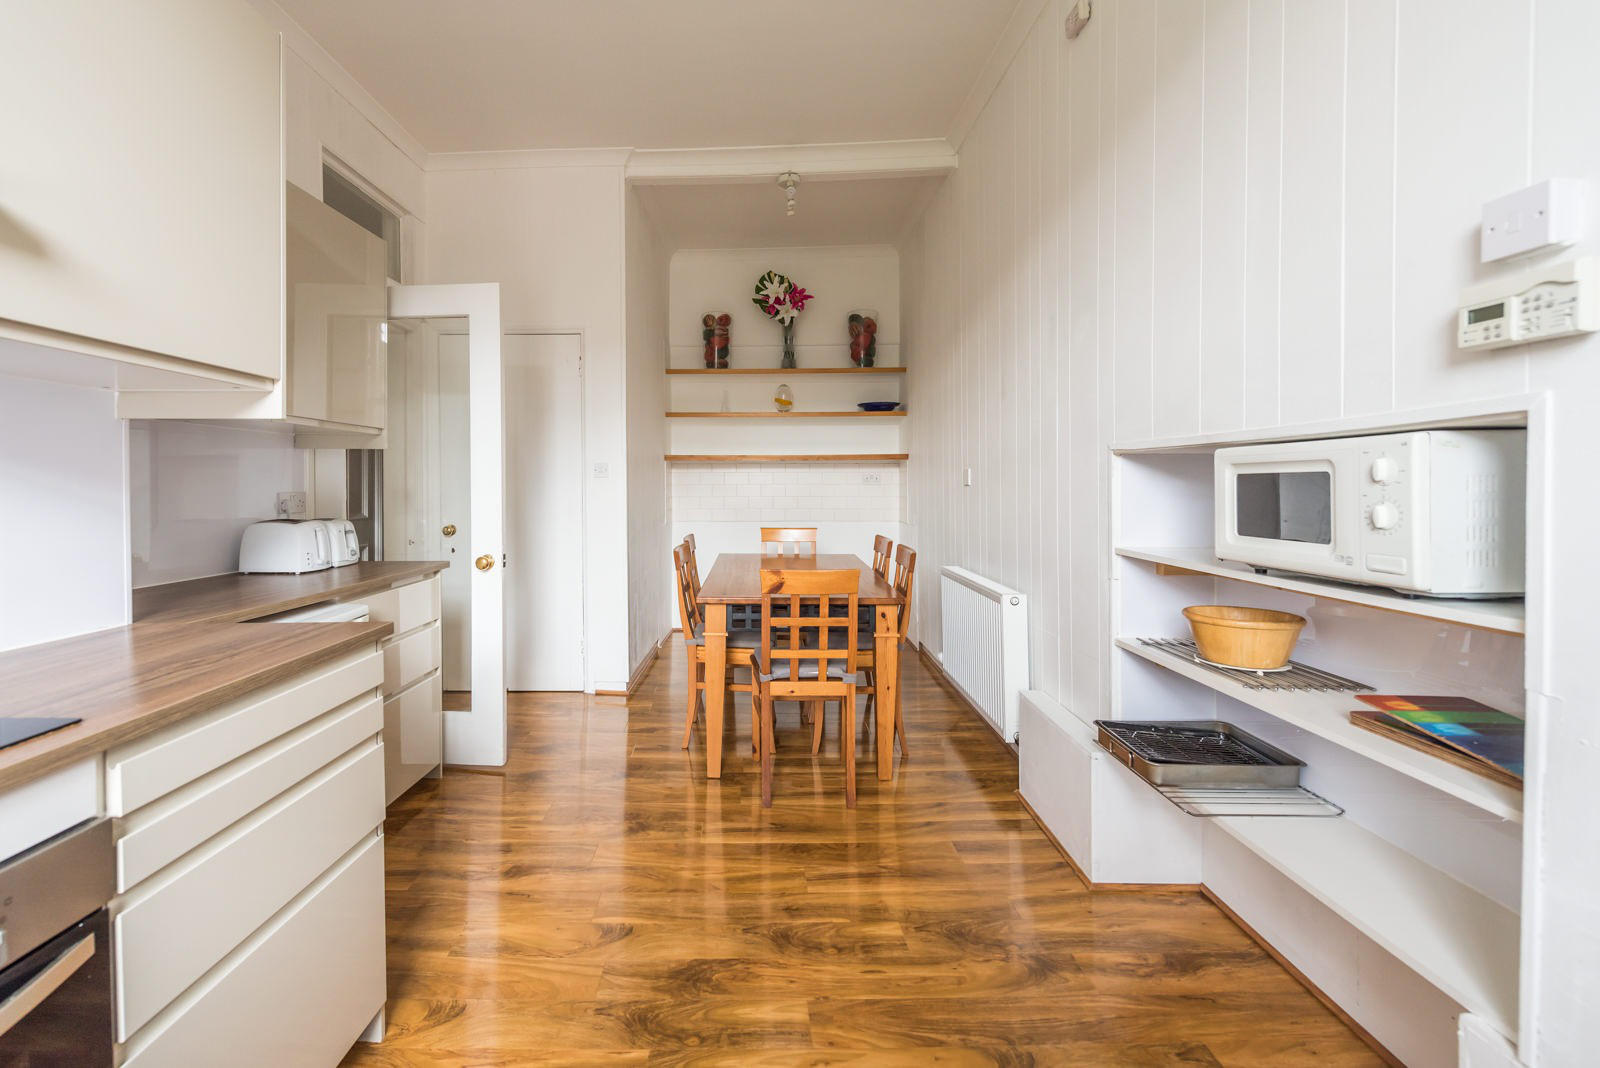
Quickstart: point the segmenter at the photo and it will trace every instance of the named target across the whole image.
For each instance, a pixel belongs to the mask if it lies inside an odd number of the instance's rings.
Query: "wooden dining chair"
[[[892,587],[899,598],[896,641],[902,643],[906,642],[910,620],[917,553],[903,544],[894,551],[895,565]],[[876,657],[875,636],[876,622],[862,631],[861,640],[864,650],[857,662],[868,684],[866,707],[863,714],[864,727],[869,733],[876,718],[872,714],[875,701],[875,681]],[[899,742],[902,755],[909,755],[904,728],[902,690],[897,680],[894,689],[896,705],[894,712],[894,732]]]
[[[687,691],[684,735],[681,747],[687,750],[709,680],[705,678],[706,654],[704,639],[704,615],[698,603],[699,584],[691,546],[687,541],[673,549],[680,620],[686,649]],[[754,655],[759,642],[754,630],[729,628],[726,646],[726,669],[719,683],[731,692],[749,692],[751,697],[752,752],[759,757],[760,732],[757,699],[758,688],[754,676]],[[750,682],[740,684],[732,677],[735,667],[750,671]]]
[[[809,555],[814,558],[817,554],[817,528],[813,527],[760,527],[763,554],[783,556],[792,555]]]
[[[847,607],[846,618],[853,619],[857,610],[860,573],[857,569],[819,570],[760,570],[762,612],[756,680],[759,688],[760,722],[761,797],[763,807],[771,807],[775,748],[774,701],[784,699],[818,704],[832,700],[839,701],[841,722],[840,745],[844,774],[846,807],[856,807],[854,725],[858,651],[856,627],[829,627],[829,607],[835,603]],[[842,643],[830,644],[833,635],[843,630]],[[813,718],[819,723],[823,718],[820,708]],[[816,608],[815,614],[802,611],[808,605]]]
[[[883,535],[876,535],[874,539],[873,560],[873,571],[881,579],[887,580],[889,576],[889,569],[892,558],[893,540]]]

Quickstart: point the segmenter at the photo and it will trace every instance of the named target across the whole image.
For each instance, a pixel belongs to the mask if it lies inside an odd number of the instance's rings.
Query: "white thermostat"
[[[1600,330],[1600,305],[1596,291],[1596,258],[1582,257],[1531,269],[1463,290],[1458,311],[1458,347],[1464,349],[1491,349]]]

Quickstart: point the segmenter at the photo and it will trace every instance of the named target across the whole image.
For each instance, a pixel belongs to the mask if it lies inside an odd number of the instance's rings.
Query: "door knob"
[[[442,534],[446,537],[452,537],[457,533],[457,528],[455,524],[451,523],[449,524],[445,524],[442,528]]]
[[[488,571],[494,566],[493,555],[485,554],[476,558],[475,563],[476,568],[481,571]]]

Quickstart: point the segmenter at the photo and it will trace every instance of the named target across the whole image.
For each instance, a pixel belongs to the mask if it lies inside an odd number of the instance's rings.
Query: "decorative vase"
[[[781,368],[793,368],[797,366],[796,362],[794,342],[794,324],[792,321],[782,325],[783,339],[783,352],[781,364]]]
[[[850,356],[854,365],[862,367],[871,367],[875,365],[877,320],[878,314],[875,310],[859,309],[851,312],[847,321],[850,343]]]
[[[729,368],[731,314],[710,312],[702,316],[702,333],[704,344],[704,361],[707,368]]]
[[[780,412],[787,412],[792,409],[794,401],[792,389],[786,384],[780,384],[775,390],[773,399],[776,410]]]

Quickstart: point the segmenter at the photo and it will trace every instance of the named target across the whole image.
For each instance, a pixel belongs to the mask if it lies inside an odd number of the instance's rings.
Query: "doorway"
[[[583,390],[580,334],[515,331],[503,335],[505,656],[506,688],[513,691],[580,691],[584,690]],[[438,337],[438,495],[441,529],[455,531],[441,540],[444,558],[455,561],[470,543],[471,457],[468,354],[465,336],[445,331]],[[470,568],[454,566],[443,574],[442,674],[446,691],[472,690],[473,639]]]

